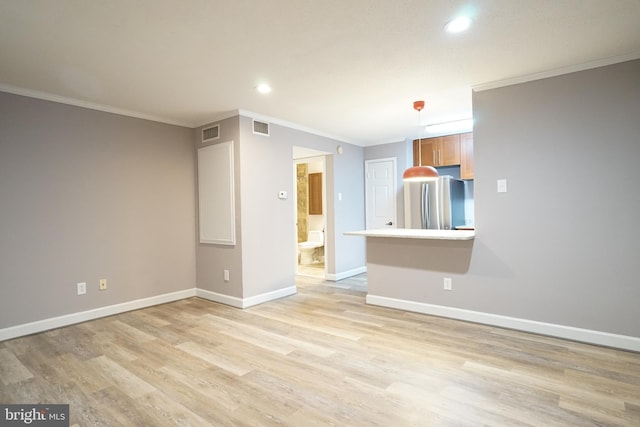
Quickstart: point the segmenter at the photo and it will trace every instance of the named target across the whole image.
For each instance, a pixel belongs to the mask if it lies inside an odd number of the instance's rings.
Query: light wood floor
[[[309,265],[305,265],[297,264],[297,274],[304,276],[311,277],[316,277],[325,278],[325,267],[324,263],[314,263]]]
[[[360,276],[337,284],[299,277],[297,295],[242,310],[195,298],[140,310],[0,343],[0,403],[70,403],[71,425],[130,426],[250,426],[267,425],[303,426],[326,425],[349,426],[527,426],[640,425],[640,354],[604,348],[496,328],[365,305],[362,291],[347,288],[350,282],[359,290],[367,280]]]

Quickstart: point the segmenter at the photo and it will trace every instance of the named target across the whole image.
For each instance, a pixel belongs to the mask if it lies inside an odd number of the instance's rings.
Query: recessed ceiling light
[[[263,84],[259,84],[256,88],[256,89],[259,93],[266,94],[270,93],[272,90],[270,86],[268,84],[264,83]]]
[[[471,23],[471,19],[467,17],[458,17],[448,22],[445,26],[445,30],[450,33],[458,33],[464,31],[469,28]]]

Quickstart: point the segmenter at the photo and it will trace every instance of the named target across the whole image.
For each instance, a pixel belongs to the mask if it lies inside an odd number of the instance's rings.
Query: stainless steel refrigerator
[[[464,182],[449,176],[440,176],[437,180],[424,182],[404,182],[405,228],[420,229],[433,229],[452,230],[465,224],[465,195]]]

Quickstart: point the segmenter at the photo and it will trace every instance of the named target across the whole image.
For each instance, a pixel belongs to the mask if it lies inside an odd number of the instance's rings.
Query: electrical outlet
[[[101,279],[99,282],[99,290],[107,290],[107,279]]]
[[[452,278],[445,277],[444,280],[444,290],[452,291]]]
[[[230,274],[229,270],[224,270],[223,275],[225,283],[230,281]]]
[[[77,295],[82,295],[86,294],[86,283],[84,282],[80,283],[77,283]]]

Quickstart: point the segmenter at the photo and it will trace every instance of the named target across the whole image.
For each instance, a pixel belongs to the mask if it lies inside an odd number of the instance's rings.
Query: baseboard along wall
[[[338,281],[346,278],[355,276],[367,272],[367,268],[368,267],[365,266],[350,270],[349,270],[335,274],[326,274],[326,280],[334,281]]]
[[[162,304],[196,296],[213,301],[239,308],[245,308],[294,294],[296,293],[296,286],[286,288],[246,298],[237,298],[197,288],[193,288],[185,290],[136,300],[56,317],[0,329],[0,341],[16,338],[87,321]]]
[[[486,313],[450,307],[367,294],[365,303],[373,305],[432,315],[477,323],[549,336],[608,347],[640,352],[640,338],[566,326]]]
[[[640,352],[640,338],[541,322],[462,309],[367,294],[366,300],[368,304],[483,324],[528,332],[592,344]],[[0,341],[7,340],[125,312],[153,306],[196,296],[205,299],[242,309],[295,294],[297,291],[295,286],[289,287],[246,298],[238,298],[198,288],[184,290],[70,314],[0,329]],[[345,276],[350,277],[362,272]]]

